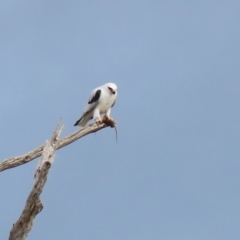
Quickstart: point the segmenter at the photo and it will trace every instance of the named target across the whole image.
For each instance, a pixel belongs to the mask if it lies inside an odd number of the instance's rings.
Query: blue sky
[[[23,154],[44,143],[51,136],[61,116],[64,126],[63,137],[77,130],[73,125],[80,116],[92,89],[107,82],[115,82],[118,86],[118,100],[112,111],[112,116],[118,123],[118,143],[116,144],[114,131],[109,128],[88,136],[58,151],[41,198],[45,208],[37,217],[28,239],[40,240],[44,239],[125,240],[163,239],[168,240],[213,240],[238,239],[240,234],[239,178],[240,172],[239,154],[240,144],[239,109],[240,75],[239,70],[240,56],[239,1],[51,1],[14,1],[0,2],[0,46],[1,86],[0,103],[2,118],[0,127],[1,159]],[[33,184],[33,178],[38,159],[26,165],[0,173],[1,203],[0,239],[7,239],[12,225],[18,219]]]

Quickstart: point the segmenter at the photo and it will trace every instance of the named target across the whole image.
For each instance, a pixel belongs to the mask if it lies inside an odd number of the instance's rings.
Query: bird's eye
[[[115,91],[110,87],[108,87],[108,88],[112,94],[115,94]]]

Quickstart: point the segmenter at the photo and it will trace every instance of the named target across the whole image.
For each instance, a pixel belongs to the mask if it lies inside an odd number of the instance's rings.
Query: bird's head
[[[110,93],[114,95],[114,93],[115,95],[117,91],[117,87],[116,84],[112,83],[108,83],[107,85],[106,83],[107,88],[110,92]]]

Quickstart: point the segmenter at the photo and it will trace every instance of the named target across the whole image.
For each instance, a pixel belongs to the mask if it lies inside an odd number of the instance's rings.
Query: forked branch
[[[108,120],[108,121],[104,119],[103,123],[99,124],[94,123],[89,125],[66,137],[65,138],[58,141],[56,149],[58,149],[63,147],[83,137],[84,136],[94,132],[96,132],[108,126],[113,127],[115,126],[115,123]],[[4,161],[0,163],[0,172],[11,168],[17,167],[24,164],[29,162],[40,156],[41,156],[44,146],[44,145],[41,146],[23,155],[11,158],[5,159]]]

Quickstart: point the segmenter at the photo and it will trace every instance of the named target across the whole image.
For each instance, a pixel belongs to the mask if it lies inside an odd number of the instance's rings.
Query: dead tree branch
[[[104,119],[103,123],[99,124],[94,123],[89,125],[66,137],[65,138],[58,141],[56,148],[57,149],[61,148],[81,138],[84,136],[94,132],[96,132],[108,126],[113,127],[115,126],[115,123],[111,121]],[[40,156],[41,156],[44,146],[44,145],[41,146],[23,155],[11,158],[6,159],[0,163],[0,172],[11,168],[17,167],[24,164],[29,162]]]
[[[47,180],[47,176],[50,168],[53,162],[55,157],[55,153],[57,148],[59,139],[63,126],[58,125],[56,131],[54,132],[51,140],[46,142],[45,146],[40,148],[42,148],[42,156],[39,162],[35,175],[35,182],[33,187],[29,195],[24,209],[20,217],[17,221],[13,226],[10,232],[9,240],[24,240],[27,236],[32,227],[34,219],[38,213],[42,210],[43,206],[40,199],[40,195]]]

